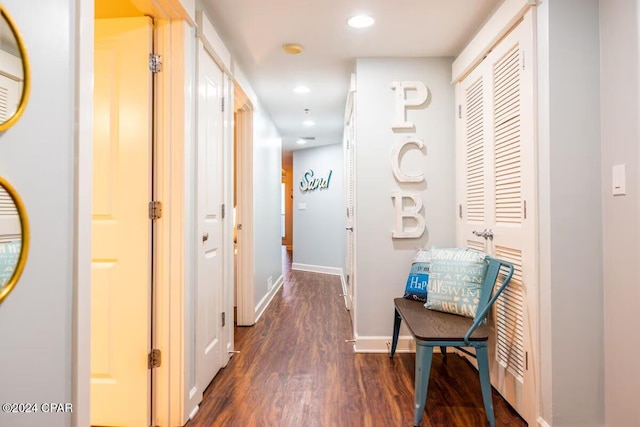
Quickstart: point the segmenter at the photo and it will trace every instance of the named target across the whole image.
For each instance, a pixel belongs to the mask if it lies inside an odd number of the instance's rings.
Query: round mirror
[[[9,294],[17,282],[21,274],[25,264],[29,243],[29,231],[27,218],[25,210],[21,200],[13,188],[0,176],[0,302]]]
[[[29,65],[23,41],[14,23],[4,7],[0,4],[0,131],[7,129],[18,120],[25,108],[29,92],[30,79],[29,74]]]

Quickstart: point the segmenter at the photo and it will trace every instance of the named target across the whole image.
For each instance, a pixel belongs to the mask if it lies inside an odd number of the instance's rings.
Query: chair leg
[[[402,319],[397,310],[394,310],[394,327],[391,347],[390,352],[390,358],[394,358],[393,357],[395,353],[398,341],[399,332]]]
[[[446,351],[447,347],[445,346],[440,346],[440,350],[442,355],[443,355],[443,360],[446,361],[447,359],[447,353]]]
[[[495,427],[495,419],[492,399],[489,367],[488,352],[487,347],[478,347],[476,350],[477,359],[483,399],[486,415],[490,426]]]
[[[417,344],[416,349],[415,374],[414,422],[414,426],[419,426],[425,410],[428,387],[433,351],[433,347]]]

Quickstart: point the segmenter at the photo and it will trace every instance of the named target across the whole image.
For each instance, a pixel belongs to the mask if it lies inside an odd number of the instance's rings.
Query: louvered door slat
[[[524,331],[524,296],[522,278],[522,254],[520,250],[497,245],[495,256],[506,261],[511,262],[514,266],[514,274],[509,284],[496,303],[497,354],[498,362],[519,380],[523,381],[525,366]],[[496,287],[504,283],[505,276],[501,272]]]
[[[0,86],[0,121],[5,122],[8,118],[8,90],[5,88]]]
[[[494,121],[495,143],[494,147],[495,169],[495,213],[496,223],[516,223],[520,221],[522,216],[521,191],[521,160],[520,121],[520,72],[519,61],[520,51],[518,45],[509,52],[494,66]]]
[[[480,222],[484,221],[485,215],[485,195],[484,172],[485,147],[484,140],[484,109],[483,80],[479,79],[467,89],[465,94],[466,108],[465,144],[466,158],[466,203],[468,219],[471,221]]]

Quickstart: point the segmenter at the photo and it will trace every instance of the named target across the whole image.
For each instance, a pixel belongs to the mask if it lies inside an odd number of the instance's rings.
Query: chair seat
[[[465,335],[473,323],[473,319],[459,315],[441,312],[425,308],[422,302],[412,300],[404,298],[395,298],[394,303],[397,311],[416,340],[423,341],[463,341]],[[470,341],[487,341],[491,331],[490,327],[484,324],[476,329],[470,338]]]

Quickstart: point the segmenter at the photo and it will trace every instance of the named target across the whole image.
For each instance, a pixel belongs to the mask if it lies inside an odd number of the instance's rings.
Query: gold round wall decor
[[[16,123],[24,111],[29,96],[30,86],[30,66],[24,42],[13,20],[5,8],[0,3],[0,91],[3,95],[0,99],[0,131],[4,131]]]
[[[25,266],[29,247],[30,233],[26,211],[23,203],[16,191],[4,178],[0,177],[0,304],[16,285]]]

